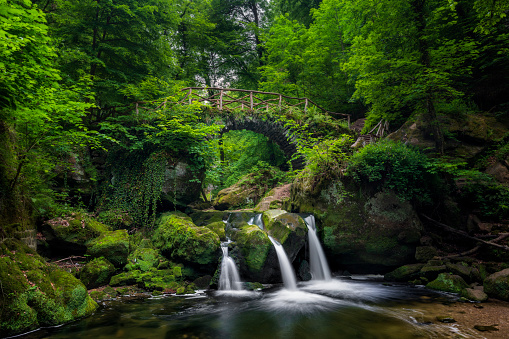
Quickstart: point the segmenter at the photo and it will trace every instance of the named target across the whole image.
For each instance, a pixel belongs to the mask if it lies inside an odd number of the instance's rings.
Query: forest
[[[32,253],[17,243],[20,239],[49,260],[74,255],[95,257],[92,244],[107,231],[125,231],[129,250],[121,260],[111,259],[117,273],[132,270],[130,258],[150,238],[159,259],[166,255],[174,286],[160,285],[160,275],[144,285],[146,290],[196,290],[198,280],[206,275],[211,286],[217,286],[216,258],[227,218],[222,211],[265,212],[268,208],[316,215],[319,236],[333,269],[385,274],[405,264],[419,262],[416,246],[427,253],[426,260],[445,259],[452,252],[480,255],[479,260],[498,262],[483,271],[468,261],[469,267],[484,272],[483,279],[508,267],[509,168],[509,0],[14,0],[0,0],[0,258],[14,258],[17,253]],[[277,109],[211,108],[210,102],[186,101],[189,87],[204,97],[219,95],[218,88],[277,93],[287,97],[306,98],[306,108],[287,106]],[[240,248],[250,242],[270,246],[269,240],[237,239],[241,273],[253,282],[274,281],[249,265],[263,265]],[[2,291],[1,306],[23,299],[21,308],[42,298],[33,277],[25,286],[12,286],[12,296]],[[40,316],[29,324],[8,324],[1,308],[0,335],[17,334],[40,325],[68,322],[72,317],[62,309],[62,318],[42,321]],[[83,231],[78,227],[69,239],[52,243],[47,231],[80,219]],[[218,234],[199,244],[189,236],[205,225]],[[385,126],[384,135],[363,147],[355,147],[378,126]],[[215,251],[191,255],[178,245],[190,243],[195,248],[213,246]],[[438,277],[415,274],[402,280],[426,284]],[[388,233],[379,237],[374,222],[406,228],[405,232],[381,225]],[[0,283],[10,281],[4,272],[10,264],[0,260]],[[85,317],[94,308],[88,298],[78,313]],[[293,266],[304,261],[304,249],[295,250]],[[201,215],[205,211],[219,214],[218,220]],[[242,92],[230,92],[230,99],[240,99]],[[509,301],[509,296],[492,294]],[[301,160],[304,168],[294,167]]]

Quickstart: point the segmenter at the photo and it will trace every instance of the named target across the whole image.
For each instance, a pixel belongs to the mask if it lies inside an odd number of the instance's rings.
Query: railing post
[[[351,118],[349,114],[347,117],[348,121],[348,127],[350,130],[351,125],[350,118]]]
[[[192,94],[192,88],[190,88],[189,91],[188,95],[189,97],[189,105],[193,104],[192,103],[192,96],[191,98]]]
[[[308,98],[306,98],[305,101],[305,105],[304,112],[307,112],[308,102]]]
[[[253,93],[254,92],[250,91],[250,108],[252,112],[254,106],[253,103]]]
[[[138,105],[139,105],[137,101],[136,104],[136,106],[135,111],[136,109],[136,114],[139,114]]]
[[[222,110],[223,106],[223,90],[221,90],[220,93],[220,99],[219,110]]]
[[[279,95],[279,109],[281,112],[282,102],[282,95]]]

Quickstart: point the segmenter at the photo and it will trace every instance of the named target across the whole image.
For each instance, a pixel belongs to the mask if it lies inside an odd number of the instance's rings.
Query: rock
[[[87,289],[91,289],[106,285],[109,283],[111,277],[115,272],[115,268],[113,264],[103,257],[94,259],[85,265],[80,272],[80,279],[87,288]]]
[[[147,272],[143,272],[139,270],[135,270],[119,274],[112,277],[110,281],[110,286],[122,286],[135,284],[140,288],[150,291],[162,291],[166,293],[175,293],[178,289],[183,288],[186,293],[194,293],[193,287],[179,277],[181,277],[181,270],[179,266],[174,266],[173,269],[157,270],[152,270]]]
[[[495,298],[503,300],[509,300],[509,269],[504,269],[504,270],[494,273],[490,275],[485,279],[483,284],[484,288],[484,292],[489,296]]]
[[[164,206],[168,207],[176,205],[186,205],[199,199],[201,190],[201,183],[205,173],[195,173],[185,161],[178,161],[175,166],[166,168],[164,176],[164,182],[162,188],[161,201]]]
[[[212,276],[208,275],[201,277],[194,280],[193,283],[199,289],[208,289],[211,281],[212,280]]]
[[[409,202],[402,201],[392,192],[379,192],[367,200],[358,195],[358,188],[348,186],[348,181],[343,182],[339,180],[315,183],[310,179],[303,177],[295,179],[292,189],[291,207],[293,211],[301,213],[311,213],[315,215],[320,234],[323,238],[323,245],[331,266],[341,267],[360,272],[386,271],[390,268],[404,265],[415,261],[415,248],[418,243],[412,242],[418,240],[422,229],[422,225],[415,211]]]
[[[433,280],[437,278],[440,273],[442,273],[446,272],[446,267],[445,265],[437,266],[430,266],[426,265],[421,269],[420,274],[422,276],[428,279],[429,280]]]
[[[225,231],[226,224],[222,221],[218,221],[205,225],[205,226],[216,234],[217,234],[221,241],[225,241],[227,240],[226,236]]]
[[[225,221],[229,218],[229,213],[227,212],[215,211],[198,211],[200,212],[195,212],[191,214],[190,215],[194,224],[198,226],[205,226],[208,224],[221,221]]]
[[[458,275],[462,277],[465,281],[469,282],[473,279],[471,279],[472,275],[472,269],[471,267],[460,264],[446,263],[447,268],[450,273]]]
[[[436,318],[439,322],[446,323],[455,323],[456,321],[453,317],[449,316],[437,316]]]
[[[110,227],[97,221],[93,218],[81,213],[72,213],[71,215],[63,218],[57,218],[46,221],[42,228],[42,232],[48,243],[52,254],[67,255],[82,255],[86,253],[88,243],[95,238],[107,232],[111,231]]]
[[[89,242],[87,252],[87,254],[93,257],[105,257],[110,262],[118,268],[123,266],[127,263],[127,259],[129,252],[129,238],[127,230],[119,230],[111,232],[106,232],[95,239]]]
[[[308,281],[312,279],[312,276],[310,270],[310,266],[307,260],[303,260],[300,265],[299,267],[298,274],[302,281]]]
[[[183,261],[191,265],[193,269],[212,275],[216,269],[217,263],[221,255],[219,236],[205,227],[198,227],[191,220],[171,214],[161,217],[153,234],[152,239],[154,246],[160,250],[162,254],[168,258],[179,261]]]
[[[283,210],[268,210],[263,213],[262,218],[267,233],[279,242],[283,247],[290,261],[293,262],[299,252],[304,245],[307,239],[307,227],[302,217],[297,214],[287,212]]]
[[[439,254],[438,253],[438,252],[434,247],[430,246],[418,246],[420,247],[416,247],[415,258],[418,262],[427,262],[427,261],[432,259]]]
[[[409,281],[418,276],[420,271],[425,264],[411,264],[409,265],[405,265],[398,268],[393,271],[388,273],[384,275],[384,279],[388,281],[398,281],[402,282]]]
[[[42,327],[48,327],[60,325],[92,314],[98,306],[90,297],[83,283],[67,272],[52,265],[47,265],[44,259],[31,249],[21,242],[16,240],[9,240],[0,244],[0,280],[2,284],[2,293],[0,293],[0,303],[2,311],[0,319],[0,337],[5,337],[27,332]]]
[[[488,295],[481,290],[469,288],[466,288],[461,291],[461,296],[469,300],[482,302],[487,300],[488,299]]]
[[[440,273],[437,278],[426,285],[427,288],[429,288],[447,292],[460,293],[464,288],[468,288],[468,286],[464,280],[460,276],[456,275],[452,275],[447,273]]]
[[[128,257],[128,262],[125,267],[125,270],[130,271],[135,270],[139,270],[142,272],[147,272],[158,268],[161,262],[165,260],[159,253],[158,251],[152,248],[146,248],[140,246],[132,253]]]
[[[487,332],[494,331],[499,331],[499,329],[494,326],[499,326],[497,325],[487,325],[489,326],[483,325],[475,325],[474,328],[475,329],[482,332],[489,331]]]

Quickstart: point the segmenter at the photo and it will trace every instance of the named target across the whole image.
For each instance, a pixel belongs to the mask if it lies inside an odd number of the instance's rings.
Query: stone
[[[111,277],[115,272],[115,268],[113,264],[103,257],[93,259],[93,260],[88,263],[81,269],[80,274],[80,279],[87,288],[87,289],[91,289],[106,285],[109,283]]]
[[[437,278],[426,285],[427,288],[429,288],[446,292],[459,293],[464,289],[468,288],[468,284],[461,277],[457,275],[453,275],[446,273],[440,273]]]
[[[167,167],[164,176],[164,182],[162,186],[161,203],[165,206],[186,205],[199,199],[201,191],[201,183],[204,176],[204,172],[195,173],[185,161],[180,160],[172,167]]]
[[[455,274],[460,276],[468,282],[472,280],[471,278],[472,276],[472,268],[468,266],[460,264],[446,263],[446,265],[447,269],[450,273]]]
[[[437,266],[430,266],[426,265],[421,269],[420,274],[421,276],[425,277],[429,280],[433,280],[437,278],[440,273],[442,273],[446,272],[446,267],[445,265]]]
[[[438,253],[438,252],[434,247],[430,246],[418,246],[420,247],[416,247],[415,258],[418,262],[427,262],[427,261],[432,259],[439,254]]]
[[[449,316],[438,316],[436,317],[437,321],[444,323],[455,323],[456,321],[453,317]]]
[[[489,296],[495,298],[503,300],[509,300],[509,268],[489,275],[485,280],[483,284],[484,288],[484,292]]]
[[[388,281],[397,281],[404,282],[409,281],[418,276],[420,271],[425,264],[411,264],[409,265],[405,265],[398,268],[393,271],[388,273],[384,275],[384,279]]]
[[[497,325],[474,325],[474,329],[475,329],[481,332],[499,331],[499,329],[494,326],[499,326]]]
[[[488,299],[488,295],[481,290],[478,289],[466,288],[461,291],[461,296],[469,300],[482,302],[487,300]]]
[[[178,216],[174,214],[168,214],[159,219],[152,237],[152,241],[155,247],[160,250],[162,254],[171,260],[183,261],[194,269],[205,274],[213,274],[216,268],[218,260],[221,256],[220,244],[220,240],[217,234],[205,227],[199,227],[187,218]]]
[[[87,254],[93,257],[104,257],[116,267],[119,268],[123,266],[127,263],[127,259],[129,252],[129,236],[126,230],[117,230],[110,232],[106,232],[89,243],[87,250]]]

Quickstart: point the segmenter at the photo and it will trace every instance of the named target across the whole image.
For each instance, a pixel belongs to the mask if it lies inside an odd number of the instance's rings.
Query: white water
[[[305,217],[304,220],[308,228],[309,245],[310,253],[310,269],[313,280],[322,280],[329,281],[332,279],[330,270],[327,261],[326,257],[323,250],[316,233],[315,219],[313,215]]]
[[[291,290],[297,290],[296,276],[294,271],[284,249],[282,245],[270,236],[269,237],[275,248],[278,258],[279,263],[284,285],[286,289]]]
[[[260,213],[261,214],[257,214],[253,217],[249,219],[247,223],[250,225],[256,225],[262,230],[264,230],[264,226],[262,218],[262,214]]]
[[[227,242],[221,243],[221,248],[223,252],[223,256],[221,266],[221,272],[219,280],[219,290],[234,291],[238,291],[242,290],[242,283],[237,269],[234,261],[228,254],[228,244],[230,243],[230,239]]]

